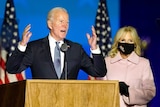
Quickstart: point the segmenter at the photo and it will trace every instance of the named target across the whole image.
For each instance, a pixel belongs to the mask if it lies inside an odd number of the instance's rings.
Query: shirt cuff
[[[94,50],[90,49],[92,54],[100,54],[101,52],[99,46],[96,47],[98,48]]]
[[[18,43],[18,48],[21,52],[25,52],[27,45],[25,46],[19,44],[21,43]]]

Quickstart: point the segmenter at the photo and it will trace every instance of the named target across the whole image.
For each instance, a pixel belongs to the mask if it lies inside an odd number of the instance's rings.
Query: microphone
[[[62,52],[66,52],[70,46],[69,46],[65,43],[63,44],[62,45],[60,49]]]
[[[62,45],[60,49],[61,51],[65,53],[68,49],[70,46],[65,43],[63,44]],[[65,64],[65,80],[67,80],[67,59],[66,57]],[[65,56],[66,56],[66,55],[65,54]]]

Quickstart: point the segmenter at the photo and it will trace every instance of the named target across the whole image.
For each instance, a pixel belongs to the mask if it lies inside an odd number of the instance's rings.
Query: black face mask
[[[127,55],[133,52],[131,51],[134,51],[134,44],[124,43],[120,43],[119,41],[118,46],[118,50],[124,54]]]

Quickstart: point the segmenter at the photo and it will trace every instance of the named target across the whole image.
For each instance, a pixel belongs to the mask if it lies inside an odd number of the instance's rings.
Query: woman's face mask
[[[125,55],[131,54],[132,52],[133,50],[134,52],[134,44],[124,43],[120,43],[119,41],[118,46],[118,50],[124,54]]]

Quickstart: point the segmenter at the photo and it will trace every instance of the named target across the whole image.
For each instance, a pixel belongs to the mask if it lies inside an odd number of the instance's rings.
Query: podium
[[[26,80],[12,83],[8,84],[0,85],[0,107],[119,107],[119,88],[118,81],[114,81],[96,80],[37,80],[31,79],[33,80]]]

